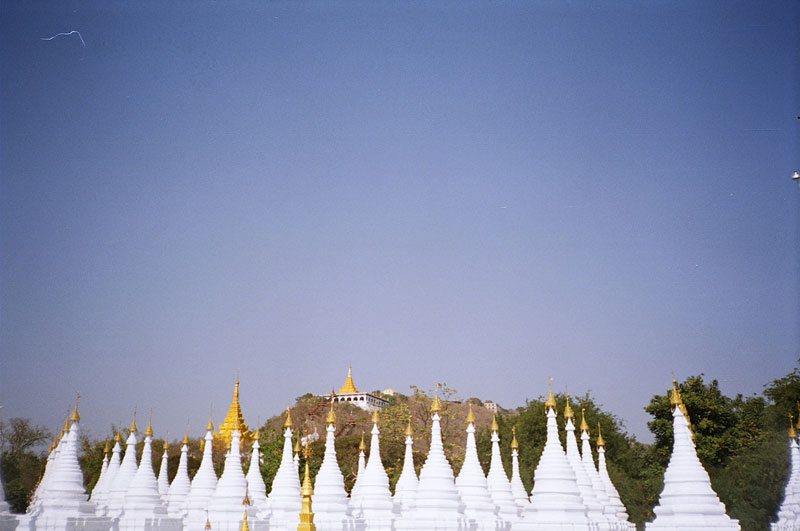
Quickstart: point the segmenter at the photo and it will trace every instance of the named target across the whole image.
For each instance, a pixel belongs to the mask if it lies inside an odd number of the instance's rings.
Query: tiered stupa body
[[[217,484],[214,494],[209,503],[208,512],[208,519],[211,523],[212,529],[220,531],[239,531],[243,516],[243,502],[248,494],[247,483],[242,467],[241,460],[239,433],[235,429],[231,436],[230,451],[226,454],[224,470]],[[249,507],[249,498],[247,506]],[[255,515],[251,513],[251,517]]]
[[[256,430],[253,441],[250,464],[246,478],[248,485],[248,490],[250,501],[255,509],[257,514],[268,511],[268,502],[266,494],[266,488],[260,468],[260,433]]]
[[[157,480],[159,493],[163,501],[166,501],[169,489],[168,466],[168,459],[169,443],[165,439],[159,472]]]
[[[338,462],[335,449],[335,414],[331,403],[331,409],[326,419],[327,429],[325,452],[322,463],[316,477],[314,485],[314,493],[312,498],[315,517],[315,523],[318,530],[323,531],[342,531],[348,529],[352,522],[352,518],[349,514],[348,498],[344,486],[344,480]]]
[[[366,467],[366,459],[365,454],[367,447],[364,438],[364,433],[362,430],[362,437],[359,446],[359,452],[356,477],[350,495],[350,501],[349,503],[352,509],[357,505],[359,496],[359,483],[361,476],[362,478]]]
[[[180,531],[182,527],[180,519],[168,517],[167,510],[159,493],[157,480],[153,470],[152,457],[152,425],[148,425],[145,434],[143,451],[139,466],[136,473],[130,483],[123,502],[122,513],[118,522],[118,531],[140,531],[144,529],[156,531]]]
[[[617,521],[623,525],[617,527],[621,529],[635,529],[634,524],[628,521],[628,516],[627,511],[608,473],[605,456],[605,443],[602,436],[598,422],[598,436],[597,440],[598,456],[598,471],[602,482],[611,505],[614,509]]]
[[[620,523],[616,515],[617,508],[612,505],[598,471],[594,463],[592,451],[589,440],[590,438],[588,425],[585,420],[585,415],[582,408],[581,434],[582,446],[582,460],[591,482],[593,490],[602,507],[605,521],[614,524]]]
[[[512,461],[512,470],[511,487],[515,502],[520,510],[523,510],[530,502],[528,494],[521,479],[518,456],[519,445],[516,436],[515,428],[512,428],[512,441],[511,445]]]
[[[208,520],[207,515],[208,505],[215,491],[218,480],[213,465],[213,423],[209,420],[206,434],[204,438],[205,442],[201,464],[192,480],[190,489],[185,501],[184,518],[185,526],[191,531],[202,528]]]
[[[130,429],[130,433],[126,441],[126,451],[121,463],[120,467],[115,474],[109,490],[109,495],[107,505],[107,515],[116,518],[121,514],[124,498],[130,484],[136,474],[138,469],[136,452],[137,436],[137,429],[135,417]]]
[[[166,501],[168,512],[171,516],[183,516],[187,497],[191,488],[191,481],[188,474],[188,446],[189,442],[187,433],[182,442],[181,451],[177,472],[170,486],[167,496]]]
[[[439,399],[435,396],[432,407],[431,444],[427,458],[421,470],[414,506],[409,514],[396,522],[396,529],[401,530],[469,530],[468,520],[464,512],[464,507],[459,498],[452,469],[444,454],[442,443],[439,412],[442,408]]]
[[[513,531],[565,530],[574,531],[590,529],[589,520],[586,515],[586,509],[579,490],[575,473],[566,456],[559,440],[556,419],[556,402],[550,390],[545,405],[547,420],[547,440],[534,475],[534,484],[530,499],[530,505],[525,508],[521,520],[512,526]]]
[[[270,529],[295,529],[299,521],[299,513],[301,509],[301,488],[298,471],[293,460],[292,449],[292,424],[290,412],[287,408],[287,418],[284,425],[284,444],[281,462],[274,478],[269,496],[270,513],[269,520]]]
[[[575,474],[578,487],[583,503],[586,507],[586,514],[590,521],[597,525],[602,529],[608,529],[609,527],[607,520],[603,514],[603,507],[599,501],[593,487],[591,479],[579,451],[575,434],[574,419],[574,415],[567,396],[564,415],[566,424],[565,428],[566,432],[566,456]]]
[[[95,496],[95,492],[99,496],[103,489],[103,486],[107,479],[107,474],[109,463],[109,445],[107,440],[104,449],[104,456],[99,476],[90,496],[90,500],[97,505],[97,500]]]
[[[789,442],[790,460],[790,472],[785,487],[783,500],[779,508],[777,521],[771,525],[772,531],[794,531],[800,528],[800,453],[796,439],[797,435],[793,423],[793,419],[790,418]]]
[[[477,451],[475,439],[474,415],[470,404],[467,420],[467,437],[464,461],[459,473],[455,480],[455,484],[464,507],[465,515],[478,531],[490,530],[494,531],[507,528],[509,524],[500,519],[497,514],[498,509],[492,500],[488,487],[487,480],[479,461]]]
[[[362,474],[358,476],[359,488],[357,496],[353,501],[352,512],[354,517],[364,520],[368,529],[374,529],[389,530],[393,529],[393,521],[396,515],[388,480],[380,455],[379,431],[378,426],[379,417],[377,410],[373,414],[373,426],[371,434],[370,457]]]
[[[45,492],[47,483],[55,466],[61,444],[66,440],[67,430],[63,430],[60,436],[53,441],[45,465],[44,473],[40,479],[38,484],[34,490],[29,506],[26,512],[30,514],[35,513],[38,509],[39,504],[42,494]]]
[[[416,472],[413,459],[413,441],[411,424],[409,420],[406,431],[404,462],[402,471],[395,486],[394,500],[395,506],[395,510],[402,515],[408,514],[413,507],[419,482]]]
[[[671,399],[673,407],[673,428],[674,442],[672,455],[664,476],[664,486],[659,499],[659,504],[654,508],[655,520],[646,524],[647,530],[664,529],[677,529],[702,531],[712,529],[740,529],[738,521],[727,516],[724,506],[713,490],[707,473],[698,459],[688,422],[683,411],[683,404],[678,391],[674,384]]]
[[[63,531],[77,529],[84,531],[106,531],[112,525],[109,518],[95,516],[96,508],[95,504],[88,501],[88,496],[83,484],[83,475],[78,462],[79,428],[80,415],[76,406],[71,418],[71,425],[60,445],[58,457],[54,460],[52,470],[45,489],[41,494],[38,505],[25,519],[25,525],[38,531]]]
[[[494,417],[491,429],[492,452],[489,472],[487,476],[487,483],[489,492],[492,498],[493,503],[498,507],[499,515],[505,522],[512,523],[519,520],[520,509],[518,508],[513,495],[510,482],[504,469],[500,452],[498,430],[500,430]]]
[[[96,510],[98,515],[105,515],[107,512],[111,486],[121,465],[121,437],[119,432],[116,433],[111,458],[104,474],[102,484],[98,483],[93,491],[91,500],[96,504]]]

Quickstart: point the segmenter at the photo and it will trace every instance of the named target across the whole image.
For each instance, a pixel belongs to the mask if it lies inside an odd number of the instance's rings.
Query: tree
[[[44,451],[36,451],[37,447],[51,439],[52,435],[46,428],[33,425],[29,418],[12,418],[6,423],[0,421],[0,451],[2,456],[0,463],[6,498],[13,512],[24,512],[27,508],[31,496],[43,473],[47,455]]]

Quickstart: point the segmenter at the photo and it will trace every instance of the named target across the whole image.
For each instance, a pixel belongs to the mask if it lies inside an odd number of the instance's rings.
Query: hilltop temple
[[[329,394],[324,395],[324,398],[337,402],[343,402],[350,403],[366,411],[375,411],[387,406],[390,403],[384,399],[369,393],[360,392],[354,384],[352,376],[352,369],[348,366],[348,374],[345,382],[337,394],[334,390]]]

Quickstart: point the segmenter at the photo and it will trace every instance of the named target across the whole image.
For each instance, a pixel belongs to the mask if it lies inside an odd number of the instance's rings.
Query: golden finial
[[[798,418],[797,422],[795,426],[796,430],[800,430],[800,402],[797,403],[798,409]]]
[[[64,426],[63,424],[62,429],[61,436],[62,436],[67,432],[70,430],[70,426],[69,419],[65,419]]]
[[[336,418],[333,405],[333,401],[331,401],[330,408],[330,410],[327,416],[326,420],[327,424],[331,424],[335,425],[336,421]]]
[[[431,410],[432,413],[436,413],[440,412],[442,407],[439,399],[437,394],[434,399],[432,403]]]
[[[564,416],[565,420],[568,419],[574,419],[574,413],[571,407],[569,396],[568,392],[566,395],[566,403],[564,412]]]
[[[117,443],[121,442],[121,434],[118,430],[114,438],[114,441]]]
[[[493,415],[493,418],[491,426],[491,431],[495,432],[499,431],[499,427],[496,419],[496,415]]]
[[[153,436],[152,419],[152,410],[151,408],[147,427],[144,433],[145,436]]]
[[[234,401],[238,402],[239,396],[239,378],[237,373],[237,377],[235,381],[234,396]]]
[[[240,531],[249,531],[248,519],[247,510],[245,509],[242,522],[241,529]]]
[[[208,511],[206,511],[207,513],[207,519],[205,525],[205,530],[211,530],[211,525],[208,514]]]
[[[549,377],[548,388],[548,394],[547,398],[545,402],[545,409],[551,408],[557,413],[557,404],[552,392],[551,383],[552,385],[552,377]]]
[[[466,418],[466,422],[469,423],[475,423],[475,419],[472,407],[472,403],[470,401],[469,405],[469,409],[468,414]]]
[[[76,397],[76,401],[74,410],[70,418],[70,421],[75,422],[80,422],[80,415],[78,409],[78,403],[80,398],[80,394],[78,393]]]
[[[359,449],[360,451],[364,451],[367,449],[364,436],[364,431],[362,431],[362,436],[361,441],[359,445]]]
[[[790,423],[789,436],[792,440],[797,438],[797,433],[795,429],[794,422],[794,417],[790,413],[789,417],[790,419]]]
[[[164,452],[168,452],[168,451],[170,447],[168,440],[168,436],[167,434],[167,439],[164,440],[164,443],[163,448]]]
[[[245,496],[242,502],[242,504],[246,506],[250,506],[251,505],[251,501],[249,497],[249,492],[250,491],[246,490]]]
[[[581,406],[581,413],[582,417],[580,425],[580,431],[584,431],[588,434],[590,433],[588,423],[586,422],[585,415],[585,408]]]
[[[316,527],[314,523],[314,514],[312,511],[312,497],[314,493],[310,478],[309,463],[309,459],[306,458],[304,478],[302,485],[302,503],[300,515],[300,522],[297,528],[298,531],[316,531]]]
[[[183,445],[187,445],[189,444],[188,429],[187,427],[187,430],[183,439],[182,442]]]
[[[136,422],[136,420],[137,408],[135,407],[132,424],[131,423],[130,431],[136,433],[134,432],[138,432],[138,428]]]
[[[260,442],[260,430],[256,430],[255,434],[254,432],[253,441],[256,442]]]
[[[674,378],[674,374],[673,372],[672,389],[670,395],[670,403],[673,408],[681,404],[682,400],[677,386],[677,382]]]
[[[104,455],[106,455],[109,453],[110,449],[108,440],[105,441],[104,451]]]
[[[213,418],[209,418],[208,425],[207,423],[206,430],[209,431],[214,431],[214,425],[212,419]]]
[[[405,431],[405,435],[408,437],[412,437],[413,433],[410,419],[407,424],[407,427]]]
[[[373,412],[372,419],[373,424],[378,424],[380,420],[380,417],[377,409]]]
[[[293,427],[291,415],[290,408],[287,407],[286,414],[286,419],[284,423],[284,428],[291,428]]]
[[[511,446],[510,446],[512,450],[518,450],[519,446],[516,436],[516,430],[515,426],[513,427],[512,428],[512,439]]]
[[[299,454],[301,450],[300,438],[298,436],[298,438],[293,449],[293,450],[295,454]]]
[[[597,428],[598,428],[597,446],[599,447],[603,447],[606,445],[602,436],[600,423],[598,422]]]

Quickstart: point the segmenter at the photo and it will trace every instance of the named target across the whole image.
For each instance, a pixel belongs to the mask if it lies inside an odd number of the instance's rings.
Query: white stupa
[[[348,499],[344,484],[344,480],[339,466],[335,449],[335,426],[336,418],[332,404],[326,420],[326,441],[324,457],[314,483],[314,493],[312,497],[312,504],[315,515],[314,521],[318,530],[323,531],[343,531],[349,528],[352,518],[349,513]]]
[[[183,516],[186,499],[191,487],[191,482],[188,473],[188,447],[189,441],[187,433],[182,441],[181,452],[177,471],[169,488],[166,499],[166,503],[168,512],[171,516]]]
[[[362,430],[362,437],[359,446],[359,453],[358,458],[356,478],[350,492],[350,499],[349,503],[352,509],[358,504],[359,492],[359,481],[363,474],[366,467],[366,461],[365,454],[367,447],[364,438],[364,433]]]
[[[249,468],[246,477],[250,502],[255,510],[256,514],[264,512],[268,510],[268,502],[266,494],[266,486],[260,468],[260,432],[256,431],[254,435]]]
[[[530,503],[529,496],[521,479],[520,473],[518,455],[519,457],[519,444],[516,437],[516,428],[512,426],[512,440],[511,444],[512,464],[512,477],[510,482],[515,502],[520,510],[522,510]]]
[[[157,479],[159,495],[161,496],[162,500],[166,502],[170,484],[169,485],[168,470],[168,458],[169,444],[168,440],[169,435],[167,435],[167,439],[164,440],[163,452],[160,465],[159,472]]]
[[[409,420],[406,431],[404,462],[401,474],[395,486],[394,501],[396,511],[402,515],[408,514],[413,507],[417,489],[419,482],[416,472],[413,459],[413,442],[411,422]]]
[[[117,432],[114,439],[114,444],[111,457],[102,478],[102,484],[99,480],[92,493],[91,499],[96,505],[96,510],[98,515],[105,515],[108,507],[108,503],[110,496],[110,490],[115,477],[121,466],[121,434]]]
[[[396,521],[395,527],[399,530],[465,530],[470,528],[456,488],[452,469],[444,454],[442,442],[439,412],[442,408],[439,399],[435,396],[432,407],[431,445],[425,462],[421,470],[414,506],[408,515]]]
[[[112,517],[117,517],[120,515],[126,492],[138,469],[136,452],[137,436],[138,429],[134,414],[134,419],[130,428],[130,433],[126,441],[126,451],[119,468],[115,474],[109,489],[109,495],[107,503],[107,510],[106,514]]]
[[[789,476],[786,483],[784,491],[784,497],[777,514],[777,521],[771,524],[771,531],[794,531],[800,527],[800,453],[798,449],[797,436],[792,416],[790,417],[789,442],[790,463]]]
[[[566,435],[566,456],[575,474],[578,487],[583,503],[586,507],[586,514],[590,521],[597,525],[602,529],[608,529],[607,519],[603,516],[603,507],[599,501],[593,487],[591,479],[579,451],[575,435],[574,418],[574,414],[569,401],[569,395],[567,395],[564,414]]]
[[[389,488],[389,481],[380,456],[379,430],[378,426],[379,414],[376,409],[372,416],[373,426],[371,433],[370,457],[364,470],[358,477],[359,489],[352,508],[353,516],[364,520],[368,529],[383,529],[388,530],[393,529],[393,522],[395,515],[391,492]]]
[[[97,505],[96,492],[99,496],[103,488],[103,483],[107,480],[107,475],[106,475],[109,463],[109,452],[110,450],[108,441],[106,441],[104,448],[104,455],[99,476],[98,479],[93,488],[90,496],[90,500]]]
[[[598,459],[598,471],[600,476],[611,506],[614,510],[617,521],[625,525],[617,527],[625,529],[635,529],[635,525],[628,521],[628,516],[627,511],[608,473],[605,456],[605,443],[601,431],[600,425],[598,422],[598,435],[597,439]]]
[[[31,498],[31,502],[26,512],[32,514],[38,511],[40,501],[43,494],[47,490],[47,485],[54,469],[62,446],[66,445],[66,441],[69,434],[70,426],[69,419],[65,419],[64,426],[59,437],[55,439],[51,446],[45,466],[44,472]]]
[[[487,477],[488,488],[493,502],[498,508],[500,518],[507,522],[512,523],[519,520],[520,510],[517,506],[511,489],[511,485],[504,469],[500,452],[498,431],[499,429],[495,416],[493,418],[491,429],[492,433],[491,439],[492,443],[492,450],[490,468]]]
[[[674,442],[672,454],[664,476],[664,486],[659,499],[659,504],[654,508],[655,520],[646,524],[646,529],[684,529],[688,530],[731,529],[740,529],[738,521],[727,516],[725,508],[713,490],[707,473],[698,459],[681,397],[674,381],[671,399],[673,409],[673,432]]]
[[[585,411],[582,407],[582,418],[580,427],[582,444],[581,450],[582,460],[588,475],[592,484],[592,489],[601,505],[603,510],[604,518],[606,522],[617,523],[616,509],[612,504],[606,492],[605,487],[599,474],[594,462],[590,441],[589,427],[585,420]]]
[[[301,448],[299,436],[295,443],[293,450],[293,462],[299,474],[300,468],[300,454]]]
[[[455,480],[455,484],[464,507],[464,514],[478,531],[489,530],[494,531],[507,528],[508,524],[497,516],[498,508],[493,502],[488,487],[487,480],[479,461],[477,451],[475,439],[474,415],[470,403],[467,418],[467,436],[464,461],[459,473]]]
[[[292,447],[292,421],[290,411],[287,407],[287,416],[284,426],[284,444],[281,462],[273,480],[271,491],[269,495],[270,513],[269,521],[270,529],[295,529],[299,522],[299,515],[301,508],[301,488],[298,469],[293,460]]]
[[[248,495],[248,485],[242,468],[240,448],[240,435],[238,430],[233,430],[230,447],[226,455],[224,469],[208,507],[208,518],[214,530],[223,531],[236,531],[240,529],[243,512],[243,501],[248,497],[246,507],[250,508],[250,501]],[[252,518],[254,511],[250,509]]]
[[[192,479],[191,486],[185,500],[184,510],[185,514],[184,519],[185,527],[201,529],[208,520],[207,509],[210,501],[215,491],[218,480],[213,465],[213,433],[214,429],[213,422],[209,420],[204,441],[203,455],[200,466]]]
[[[159,493],[157,479],[154,473],[152,457],[152,445],[153,433],[152,424],[149,423],[144,433],[144,444],[140,464],[136,473],[130,483],[123,502],[122,511],[118,524],[118,531],[138,531],[145,529],[156,531],[180,531],[182,527],[180,519],[168,517],[166,507]]]
[[[71,425],[61,442],[58,455],[54,462],[45,490],[41,494],[38,505],[29,515],[25,522],[30,529],[60,531],[79,529],[87,531],[107,531],[112,524],[108,518],[95,516],[96,506],[90,502],[83,484],[83,475],[78,462],[79,428],[80,417],[77,404],[70,419]]]
[[[534,484],[530,498],[531,503],[524,509],[521,521],[512,525],[512,531],[567,530],[572,531],[589,530],[590,526],[577,482],[576,475],[566,456],[559,440],[556,419],[556,402],[550,390],[545,405],[547,420],[547,440],[534,475]]]

